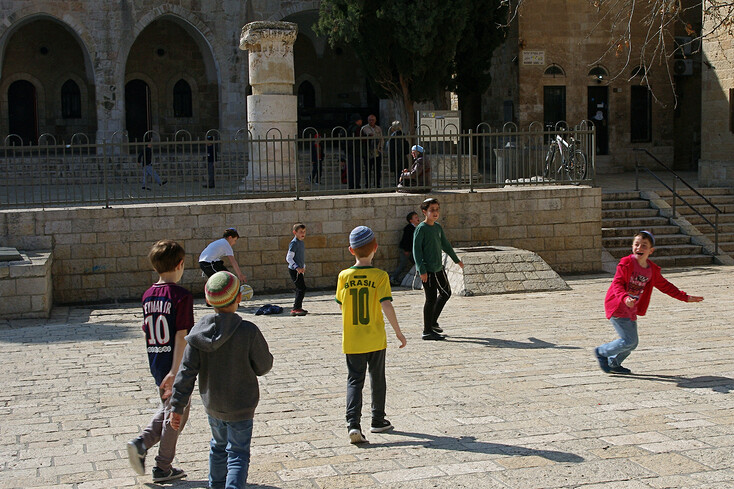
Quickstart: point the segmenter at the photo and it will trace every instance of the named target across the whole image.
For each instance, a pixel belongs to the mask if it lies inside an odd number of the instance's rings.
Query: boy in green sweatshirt
[[[456,263],[463,269],[464,264],[456,255],[442,228],[437,221],[440,215],[440,206],[438,200],[434,198],[424,200],[420,207],[425,218],[415,229],[413,240],[413,252],[416,268],[421,278],[426,299],[423,310],[424,320],[423,340],[444,340],[446,336],[439,334],[443,331],[439,326],[437,321],[444,306],[451,295],[451,290],[442,260],[442,251],[446,252],[451,258]]]

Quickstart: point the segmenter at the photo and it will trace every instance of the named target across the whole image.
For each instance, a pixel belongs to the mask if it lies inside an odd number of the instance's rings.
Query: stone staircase
[[[621,192],[617,193],[603,193],[602,202],[602,245],[614,258],[618,259],[631,253],[632,237],[640,230],[648,230],[654,234],[656,240],[653,261],[662,267],[681,267],[710,265],[714,263],[713,256],[704,254],[702,247],[693,243],[690,236],[684,234],[678,226],[671,223],[667,217],[661,216],[659,210],[651,207],[650,202],[640,197],[640,192]]]
[[[719,230],[719,249],[725,253],[734,254],[734,188],[699,188],[698,191],[721,210],[718,218]],[[680,199],[676,199],[676,212],[690,222],[702,233],[713,242],[715,238],[713,227],[686,205],[682,203]],[[714,210],[699,196],[689,189],[677,191],[682,197],[712,223],[716,223]],[[673,205],[672,193],[667,190],[657,192],[669,205]]]

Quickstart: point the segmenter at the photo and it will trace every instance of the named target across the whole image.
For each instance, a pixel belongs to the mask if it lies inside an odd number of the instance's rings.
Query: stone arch
[[[307,0],[309,1],[291,2],[281,2],[281,8],[268,18],[263,20],[278,21],[283,20],[288,16],[310,10],[319,10],[320,2],[319,0]]]
[[[150,11],[144,15],[136,22],[131,37],[120,43],[120,57],[121,61],[118,65],[118,70],[122,70],[121,77],[125,77],[124,73],[131,47],[143,30],[156,20],[170,20],[177,24],[185,30],[199,47],[201,51],[207,74],[207,78],[218,85],[221,85],[221,74],[215,52],[210,40],[214,38],[212,31],[200,18],[193,13],[177,5],[164,4]]]
[[[39,20],[49,20],[62,26],[81,45],[85,69],[88,79],[86,83],[95,85],[95,73],[92,59],[96,57],[97,49],[94,39],[82,22],[71,13],[60,10],[57,15],[43,11],[37,6],[31,4],[16,11],[4,18],[11,23],[0,35],[0,78],[2,74],[6,48],[9,40],[18,29],[32,22]]]

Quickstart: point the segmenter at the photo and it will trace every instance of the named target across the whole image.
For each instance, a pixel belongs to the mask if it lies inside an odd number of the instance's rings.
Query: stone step
[[[650,207],[648,201],[640,199],[634,199],[630,200],[602,200],[602,210],[630,209],[639,209],[643,208],[646,209]]]
[[[734,202],[730,202],[728,203],[717,203],[716,206],[719,210],[721,214],[734,214]],[[715,210],[710,206],[704,203],[699,203],[691,205],[699,212],[706,214],[714,214]],[[696,213],[692,208],[678,200],[676,203],[676,211],[682,214],[691,213]],[[665,201],[672,207],[672,200]]]
[[[702,222],[704,222],[702,218],[695,212],[691,209],[687,207],[678,207],[676,210],[679,214],[687,218],[692,217],[698,219]],[[734,212],[729,213],[720,213],[717,220],[721,223],[734,222]],[[716,214],[709,209],[698,208],[697,210],[704,216],[712,222],[714,222]]]
[[[661,246],[682,245],[690,244],[691,239],[688,235],[682,234],[656,234],[653,232],[655,239],[655,244],[656,248]],[[602,239],[604,248],[614,248],[627,247],[631,246],[631,240],[629,236],[614,236],[606,237],[603,232]]]
[[[693,216],[686,216],[686,219],[692,224],[697,227],[700,231],[704,233],[713,232],[713,227],[704,221],[700,216],[695,215]],[[718,226],[719,233],[729,233],[734,232],[734,222],[722,222],[720,215]],[[711,223],[715,223],[713,219],[710,219]]]
[[[617,227],[643,229],[648,229],[656,226],[669,225],[669,219],[659,216],[658,217],[636,218],[610,218],[602,217],[602,228],[612,228]]]
[[[628,192],[602,192],[602,201],[627,200],[631,200],[640,199],[640,191],[630,191]]]
[[[654,236],[663,235],[669,235],[678,233],[680,230],[678,226],[672,225],[658,225],[654,226],[650,226],[645,228],[620,226],[621,227],[602,227],[602,238],[611,237],[624,237],[631,242],[632,237],[638,232],[643,229],[650,231]]]
[[[716,196],[734,196],[734,188],[724,187],[702,187],[696,189],[699,193],[709,198]],[[698,196],[695,192],[687,188],[677,188],[676,191],[679,195],[686,196]],[[672,197],[672,192],[666,189],[661,189],[656,193],[664,198]]]
[[[658,210],[647,207],[645,208],[617,209],[612,209],[608,210],[604,209],[602,211],[602,217],[611,219],[616,218],[641,218],[654,217],[658,215]]]
[[[701,266],[710,265],[715,263],[713,256],[701,254],[687,255],[668,255],[666,256],[658,255],[657,248],[655,252],[651,257],[652,261],[663,268]],[[617,253],[607,250],[615,259],[619,259],[630,254],[630,249],[628,248],[622,252]]]
[[[684,256],[702,254],[702,247],[697,245],[691,244],[658,245],[657,240],[656,243],[654,255],[658,257],[663,256]],[[627,246],[613,247],[612,248],[604,247],[614,256],[623,256],[630,253],[631,244]]]

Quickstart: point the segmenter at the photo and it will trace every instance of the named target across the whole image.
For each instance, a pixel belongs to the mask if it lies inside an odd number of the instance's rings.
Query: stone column
[[[247,111],[248,129],[253,137],[249,142],[250,170],[241,187],[245,191],[289,190],[295,186],[296,178],[297,156],[295,141],[297,134],[297,97],[294,93],[294,78],[293,45],[297,36],[297,24],[289,22],[257,21],[243,26],[240,42],[240,49],[249,51],[249,81],[253,93],[247,97]]]

